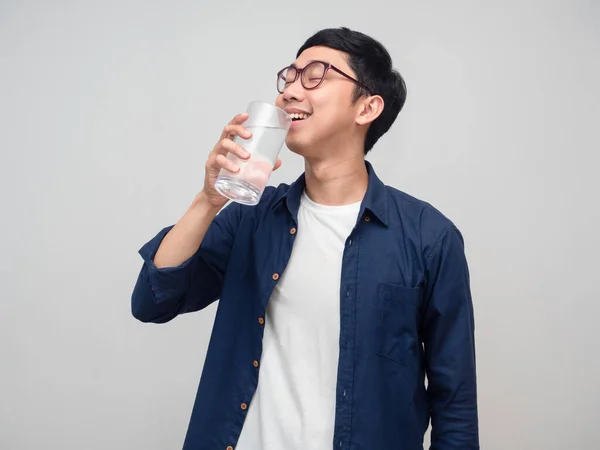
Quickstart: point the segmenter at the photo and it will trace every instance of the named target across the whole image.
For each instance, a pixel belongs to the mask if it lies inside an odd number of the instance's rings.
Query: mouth
[[[288,115],[292,118],[292,122],[296,122],[308,119],[311,115],[306,113],[292,113]]]

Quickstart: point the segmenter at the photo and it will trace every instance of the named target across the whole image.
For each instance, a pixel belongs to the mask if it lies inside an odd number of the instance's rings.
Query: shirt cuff
[[[173,227],[172,225],[163,229],[152,239],[143,246],[138,252],[142,258],[146,267],[147,279],[157,303],[164,302],[173,299],[179,299],[186,291],[191,275],[193,256],[188,259],[178,266],[161,268],[156,267],[154,263],[154,258],[164,238]]]

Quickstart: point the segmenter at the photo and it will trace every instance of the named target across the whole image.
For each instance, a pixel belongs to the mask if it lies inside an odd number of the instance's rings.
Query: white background
[[[136,251],[160,229],[178,220],[202,185],[204,161],[227,121],[251,100],[274,100],[276,71],[293,60],[304,40],[321,28],[344,25],[368,33],[386,45],[408,85],[408,102],[392,129],[368,156],[383,181],[433,204],[454,221],[465,236],[475,303],[482,449],[490,450],[594,450],[600,445],[600,370],[597,322],[600,313],[598,171],[600,144],[600,4],[596,1],[443,2],[373,1],[290,2],[233,0],[206,5],[199,1],[1,1],[0,9],[0,446],[3,450],[56,449],[64,450],[129,449],[159,450],[181,448],[204,359],[216,307],[160,325],[141,324],[130,315],[130,296],[142,262]],[[303,170],[302,160],[284,149],[284,165],[271,179],[272,184],[293,181]]]

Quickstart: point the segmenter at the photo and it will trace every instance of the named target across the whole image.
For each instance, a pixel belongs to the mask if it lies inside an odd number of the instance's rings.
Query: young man
[[[319,31],[301,47],[293,64],[279,72],[277,105],[303,119],[293,123],[286,142],[289,149],[305,158],[305,173],[293,183],[267,188],[258,206],[250,207],[232,203],[217,214],[228,201],[215,191],[214,184],[220,169],[238,170],[225,156],[229,151],[243,158],[249,157],[231,138],[250,135],[243,125],[246,115],[238,115],[227,125],[207,161],[204,187],[176,226],[165,228],[139,251],[144,261],[132,298],[132,315],[144,322],[165,323],[180,314],[197,311],[219,299],[217,315],[184,446],[188,450],[309,450],[332,449],[373,450],[422,450],[424,432],[432,419],[432,450],[478,450],[478,428],[473,311],[462,236],[452,222],[428,204],[383,184],[363,157],[394,122],[406,99],[405,85],[382,44],[363,34],[343,28]]]

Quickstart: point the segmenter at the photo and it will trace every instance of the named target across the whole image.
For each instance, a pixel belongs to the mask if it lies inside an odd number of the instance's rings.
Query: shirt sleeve
[[[468,268],[464,250],[464,242],[459,230],[452,226],[443,235],[433,250],[427,264],[427,278],[423,332],[423,336],[428,386],[428,395],[431,411],[432,429],[430,450],[472,450],[479,449],[476,375],[476,360],[474,336],[474,316]]]
[[[226,269],[236,233],[241,219],[241,205],[232,202],[218,214],[210,225],[199,249],[194,255],[177,267],[157,268],[153,260],[163,239],[173,226],[166,227],[140,249],[139,253],[144,261],[131,297],[131,307],[133,316],[143,322],[165,323],[171,320],[180,314],[201,310],[219,298],[221,292]]]

